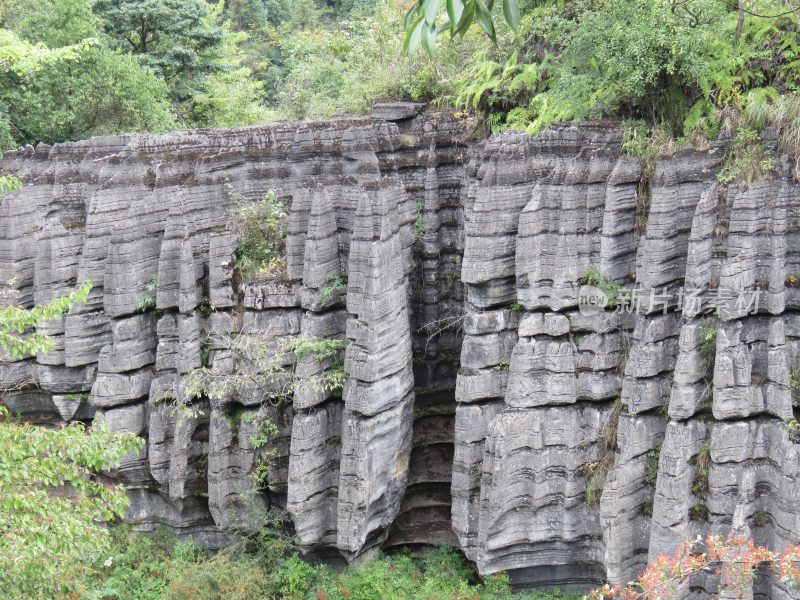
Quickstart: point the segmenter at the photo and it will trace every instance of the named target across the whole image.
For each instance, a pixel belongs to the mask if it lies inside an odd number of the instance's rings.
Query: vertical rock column
[[[792,417],[790,373],[798,373],[796,311],[790,283],[798,263],[798,216],[791,206],[797,202],[796,186],[783,181],[764,181],[745,189],[735,186],[703,195],[695,211],[690,239],[685,292],[699,292],[702,307],[685,307],[669,409],[670,419],[659,461],[650,542],[650,559],[673,550],[680,541],[710,534],[746,536],[778,552],[797,540],[800,489],[797,479],[800,452],[782,420]],[[769,574],[755,582],[753,593],[771,598],[795,597]],[[697,577],[692,585],[708,594],[717,591],[718,579],[710,574]]]
[[[601,499],[600,513],[606,547],[605,560],[608,580],[623,585],[637,576],[648,562],[648,549],[659,455],[668,421],[666,412],[673,380],[680,379],[676,369],[682,315],[676,312],[678,291],[683,284],[687,261],[698,260],[704,264],[711,257],[698,257],[693,246],[698,216],[704,224],[707,210],[715,211],[717,189],[710,182],[722,153],[718,147],[703,153],[686,151],[668,160],[660,161],[650,182],[649,198],[640,193],[637,198],[636,223],[639,235],[636,257],[636,282],[632,285],[642,302],[634,302],[633,331],[627,339],[623,364],[624,376],[621,398],[624,410],[619,419],[617,453]]]
[[[351,239],[348,272],[347,309],[349,313],[345,367],[348,377],[345,387],[339,491],[337,545],[344,555],[351,557],[384,540],[387,529],[398,513],[407,480],[411,446],[414,385],[411,361],[411,338],[404,267],[408,259],[402,255],[398,206],[404,201],[404,191],[393,182],[383,180],[365,185],[356,213]]]
[[[301,385],[295,390],[294,401],[295,417],[293,422],[288,477],[288,509],[293,516],[298,537],[307,548],[314,548],[335,546],[342,428],[341,423],[343,405],[340,392],[320,390],[313,386]],[[344,306],[344,289],[333,289],[346,278],[339,252],[339,237],[335,204],[342,201],[341,187],[325,188],[321,186],[296,191],[289,226],[296,234],[290,236],[289,247],[297,246],[298,250],[293,257],[290,251],[290,277],[293,272],[303,280],[299,295],[304,309],[300,336],[308,338],[343,339],[348,316]],[[321,362],[313,356],[298,357],[297,376],[315,378],[342,358],[337,356]],[[298,219],[308,220],[305,227],[298,226]]]
[[[567,129],[549,131],[538,138],[515,135],[499,136],[487,142],[474,205],[468,209],[463,278],[467,288],[468,310],[457,391],[456,454],[453,483],[454,527],[467,554],[476,561],[482,574],[508,570],[514,583],[522,587],[551,586],[584,586],[604,579],[603,554],[605,547],[596,506],[616,445],[623,339],[628,324],[611,311],[586,317],[576,310],[582,280],[592,268],[620,282],[633,276],[635,195],[639,174],[638,161],[620,155],[619,132],[601,127],[578,132]]]

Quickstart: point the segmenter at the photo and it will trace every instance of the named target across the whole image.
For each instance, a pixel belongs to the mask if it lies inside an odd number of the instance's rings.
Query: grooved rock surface
[[[800,378],[800,188],[771,131],[763,134],[777,171],[749,188],[719,186],[715,176],[726,150],[726,140],[660,157],[650,182],[641,182],[642,162],[622,152],[622,131],[611,123],[555,127],[535,137],[513,132],[482,138],[476,123],[402,104],[378,106],[371,118],[95,139],[13,151],[0,160],[0,171],[15,172],[27,185],[0,200],[0,277],[14,293],[0,300],[30,306],[62,294],[79,281],[94,281],[89,301],[40,329],[57,340],[53,352],[24,360],[0,359],[0,381],[10,408],[39,423],[104,418],[112,429],[144,435],[148,446],[112,474],[130,490],[130,520],[144,530],[163,523],[212,547],[227,543],[222,529],[275,507],[288,509],[302,544],[322,557],[352,560],[375,546],[457,544],[483,575],[508,570],[515,585],[585,589],[604,580],[625,584],[652,558],[699,534],[741,532],[778,551],[800,540],[800,449],[783,420],[793,417]],[[175,413],[164,398],[184,398],[187,373],[203,365],[221,375],[237,370],[236,358],[212,337],[243,331],[272,343],[292,337],[341,339],[346,346],[335,357],[286,356],[285,367],[308,377],[342,365],[347,379],[341,392],[300,385],[292,398],[276,400],[273,388],[196,401],[194,414]],[[288,214],[285,277],[246,282],[235,268],[237,203],[255,202],[272,189]],[[753,588],[756,597],[791,598],[779,582],[765,576]],[[583,304],[587,281],[612,300],[605,308]],[[278,430],[265,447],[252,442],[265,418]],[[254,489],[252,476],[265,452],[270,456],[263,489]],[[714,575],[697,578],[692,594],[712,593]]]

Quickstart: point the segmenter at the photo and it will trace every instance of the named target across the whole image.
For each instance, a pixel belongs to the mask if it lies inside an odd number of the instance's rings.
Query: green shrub
[[[338,276],[333,273],[329,273],[326,277],[326,284],[320,291],[320,298],[323,303],[327,303],[332,299],[335,292],[345,288],[347,281],[346,276],[340,275]]]
[[[371,16],[356,18],[340,18],[330,24],[311,14],[311,27],[290,21],[282,27],[278,36],[285,77],[279,87],[273,106],[281,118],[318,118],[342,113],[357,114],[368,112],[374,102],[392,100],[432,100],[441,105],[450,105],[456,92],[454,81],[479,47],[487,47],[489,42],[473,32],[452,43],[438,44],[431,57],[420,55],[410,59],[402,53],[404,34],[402,27],[404,8],[399,4],[378,2]]]
[[[789,418],[785,420],[789,439],[794,443],[800,443],[800,423],[794,418]]]
[[[592,268],[583,276],[583,282],[588,285],[596,287],[604,293],[608,301],[607,308],[613,309],[617,305],[619,292],[622,285],[613,282],[610,278],[602,274],[596,268]]]
[[[708,507],[703,504],[699,503],[691,506],[689,510],[689,517],[691,521],[703,522],[707,522],[709,520],[710,514]]]
[[[703,498],[707,495],[709,488],[710,458],[710,443],[706,443],[692,460],[695,466],[695,476],[692,485],[692,492],[698,497]]]
[[[140,312],[145,312],[154,307],[155,305],[155,293],[158,287],[158,276],[154,274],[145,286],[145,296],[138,301],[136,305],[136,310]]]
[[[647,453],[645,469],[645,480],[648,485],[655,486],[657,481],[658,469],[661,447],[661,443]]]
[[[0,197],[11,192],[21,188],[23,186],[23,182],[15,176],[11,175],[0,175]],[[0,150],[2,149],[2,145],[0,145]]]
[[[700,347],[702,371],[704,380],[710,385],[713,381],[716,353],[716,347],[717,325],[710,321],[707,321],[708,324],[702,328],[700,333],[701,337]]]
[[[260,201],[253,203],[245,202],[232,185],[226,182],[225,186],[229,196],[236,203],[235,216],[239,232],[239,240],[235,253],[235,265],[245,280],[272,279],[286,277],[286,249],[285,240],[287,233],[287,215],[283,206],[273,191],[267,192]]]
[[[512,596],[507,575],[500,573],[489,576],[482,583],[457,549],[446,546],[436,548],[423,558],[416,558],[406,551],[390,556],[383,556],[336,572],[325,566],[308,563],[297,555],[297,546],[282,532],[283,518],[267,517],[265,527],[246,541],[212,556],[189,541],[179,542],[171,532],[161,528],[153,534],[135,534],[126,526],[112,528],[114,544],[104,564],[99,565],[87,581],[81,597],[87,600],[185,600],[218,598],[228,600],[300,600],[322,598],[329,600],[374,600],[378,598],[402,600],[429,600],[435,598],[476,598],[490,600],[577,600],[580,595],[563,595],[557,590],[536,592]]]
[[[740,127],[732,141],[724,159],[722,168],[716,177],[723,185],[738,183],[748,187],[754,183],[763,179],[775,169],[772,158],[768,156],[756,130],[746,127]]]

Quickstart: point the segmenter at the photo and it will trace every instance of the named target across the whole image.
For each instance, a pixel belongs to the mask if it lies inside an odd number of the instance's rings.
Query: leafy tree
[[[173,98],[185,101],[199,89],[206,75],[213,71],[226,33],[215,21],[222,8],[221,2],[213,12],[207,1],[199,0],[94,0],[93,11],[102,18],[104,31],[109,37],[114,48],[137,55],[142,64],[149,67],[169,84]]]
[[[258,334],[243,331],[236,334],[223,334],[215,335],[209,339],[213,346],[228,353],[235,362],[237,368],[230,370],[224,362],[220,368],[206,366],[194,369],[188,373],[182,388],[170,396],[179,402],[178,407],[193,411],[192,399],[207,398],[214,403],[220,403],[233,395],[240,394],[255,397],[262,403],[268,402],[278,404],[292,397],[296,390],[300,389],[320,394],[342,390],[346,376],[342,365],[333,361],[345,344],[340,340],[313,338],[265,339]],[[324,364],[329,368],[315,375],[302,375],[293,371],[293,358],[300,359],[307,356]]]
[[[545,37],[550,43],[562,45],[557,66],[553,70],[549,105],[554,120],[612,114],[626,107],[632,107],[653,121],[663,120],[681,125],[688,109],[688,104],[701,97],[703,87],[712,81],[721,54],[719,28],[727,13],[724,2],[713,0],[688,0],[678,3],[673,0],[644,0],[637,2],[622,0],[607,0],[582,13],[575,20],[563,18],[550,20],[552,28]]]
[[[22,187],[22,181],[12,175],[0,175],[0,197]]]
[[[233,127],[250,125],[269,120],[271,112],[260,103],[264,92],[264,82],[253,77],[253,71],[245,65],[247,58],[240,45],[250,37],[245,33],[227,31],[221,49],[221,55],[216,64],[217,68],[207,78],[202,90],[196,93],[192,99],[191,119],[194,124],[206,127]]]
[[[88,430],[81,422],[55,428],[47,428],[18,422],[0,402],[0,573],[0,596],[11,599],[54,598],[63,596],[76,588],[87,571],[90,563],[101,558],[109,545],[109,536],[103,522],[123,515],[129,503],[122,486],[113,486],[104,481],[101,472],[118,465],[122,456],[141,448],[143,440],[131,435],[115,435],[109,431],[101,418]],[[49,350],[53,341],[33,331],[38,323],[64,314],[76,302],[85,300],[91,286],[87,283],[68,295],[54,300],[42,307],[27,309],[15,306],[0,308],[0,347],[17,358]]]
[[[58,48],[78,43],[89,38],[97,38],[99,34],[99,20],[92,12],[88,0],[7,0],[10,6],[8,12],[3,17],[3,26],[30,42],[43,44],[49,48]]]
[[[27,142],[52,142],[83,138],[92,135],[126,131],[165,130],[176,126],[167,98],[167,88],[150,70],[139,65],[135,59],[103,48],[96,37],[79,38],[86,33],[98,33],[93,28],[93,16],[79,10],[80,3],[75,0],[60,0],[50,5],[37,5],[19,21],[20,28],[30,34],[36,43],[26,40],[9,29],[0,29],[0,151]],[[57,34],[54,29],[58,24],[73,23]],[[83,15],[77,24],[70,21],[73,14]],[[59,45],[49,49],[41,40],[51,41]]]
[[[245,31],[251,33],[257,32],[259,28],[269,24],[277,25],[290,17],[290,3],[286,0],[226,0],[225,5],[225,17],[230,20],[235,31]]]
[[[81,139],[95,135],[142,131],[163,131],[175,128],[176,122],[167,99],[167,87],[150,70],[139,65],[134,57],[98,47],[89,47],[69,61],[49,62],[23,76],[18,76],[13,73],[0,73],[0,102],[4,103],[17,142],[51,142]]]
[[[34,330],[38,323],[54,319],[63,315],[77,302],[85,302],[91,289],[91,282],[85,282],[67,295],[55,298],[45,305],[28,309],[15,305],[11,305],[0,309],[0,349],[6,352],[13,358],[18,359],[52,350],[54,344],[53,339]]]
[[[0,573],[0,594],[4,598],[56,598],[77,587],[89,564],[102,558],[108,546],[108,534],[101,522],[124,515],[128,502],[122,486],[108,485],[99,474],[119,464],[120,457],[141,448],[143,440],[134,436],[112,434],[99,418],[89,430],[81,422],[53,429],[17,422],[0,404]]]
[[[412,59],[403,54],[403,35],[398,25],[402,20],[404,8],[395,3],[380,3],[370,17],[337,20],[335,26],[325,26],[320,16],[309,15],[306,20],[317,23],[307,29],[287,23],[280,31],[281,62],[286,74],[277,84],[276,110],[281,118],[316,118],[344,113],[362,113],[368,111],[374,102],[390,99],[432,100],[446,106],[450,104],[454,83],[477,51],[488,44],[488,40],[472,31],[448,44],[436,44],[431,57],[420,53]]]

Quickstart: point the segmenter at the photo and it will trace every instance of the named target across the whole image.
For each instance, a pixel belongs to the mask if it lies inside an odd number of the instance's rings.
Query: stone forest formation
[[[113,473],[132,498],[127,519],[144,531],[162,523],[213,548],[226,544],[223,529],[239,516],[258,452],[250,443],[255,412],[279,426],[269,445],[276,452],[258,508],[286,507],[304,548],[327,561],[352,561],[378,548],[454,544],[484,574],[507,570],[518,588],[584,586],[631,580],[653,558],[700,534],[742,532],[777,550],[800,541],[800,459],[789,420],[800,364],[800,185],[791,177],[795,166],[768,130],[763,137],[775,160],[775,176],[748,187],[721,185],[716,178],[727,140],[660,158],[651,177],[644,178],[642,161],[622,152],[622,130],[612,121],[553,127],[534,137],[523,133],[486,134],[476,121],[407,104],[378,105],[371,117],[160,134],[122,135],[11,151],[0,164],[27,184],[0,201],[0,281],[11,281],[20,305],[42,304],[88,279],[95,283],[88,300],[45,328],[58,341],[54,352],[0,364],[0,388],[18,388],[5,399],[10,408],[37,422],[90,421],[101,413],[111,428],[144,436],[148,446]],[[174,412],[163,399],[195,367],[231,368],[225,349],[207,345],[207,335],[244,329],[266,338],[307,337],[339,339],[346,381],[341,393],[299,389],[282,403],[236,394],[192,416]],[[247,282],[233,269],[237,240],[230,191],[255,202],[272,189],[288,213],[285,278]],[[596,286],[615,297],[595,315],[579,308],[579,291],[591,272]],[[756,582],[756,591],[769,599],[794,597],[769,576]],[[333,363],[300,358],[295,368],[313,375]],[[628,310],[627,289],[642,299],[638,310]]]

